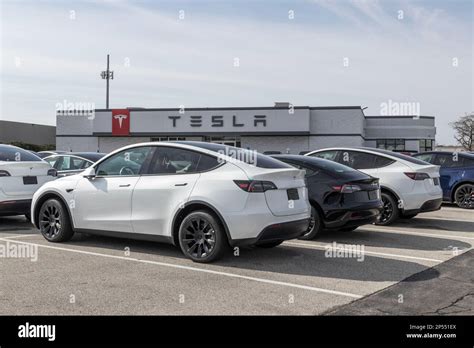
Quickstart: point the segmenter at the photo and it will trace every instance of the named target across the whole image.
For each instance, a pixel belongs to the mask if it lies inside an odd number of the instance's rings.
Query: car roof
[[[378,155],[384,156],[393,160],[402,162],[408,165],[414,165],[412,164],[421,165],[430,165],[430,163],[420,160],[411,156],[404,155],[399,153],[387,150],[369,147],[357,147],[333,147],[320,149],[312,151],[304,156],[307,156],[316,153],[326,151],[336,150],[357,151]]]
[[[451,155],[455,153],[458,155],[465,156],[470,158],[474,158],[474,153],[473,153],[462,151],[456,152],[458,151],[428,151],[424,152],[418,153],[412,156],[417,156],[425,154],[440,154]]]

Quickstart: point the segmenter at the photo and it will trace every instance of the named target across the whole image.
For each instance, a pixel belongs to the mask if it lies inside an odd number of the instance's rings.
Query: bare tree
[[[450,123],[451,127],[454,129],[455,133],[454,137],[457,141],[465,150],[470,151],[474,151],[474,112],[460,117],[457,121]]]

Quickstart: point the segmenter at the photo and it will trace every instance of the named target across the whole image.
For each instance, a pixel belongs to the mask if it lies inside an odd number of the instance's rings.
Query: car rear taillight
[[[360,191],[362,190],[360,186],[359,185],[349,184],[346,184],[342,185],[332,186],[333,190],[342,193],[351,193],[355,192]]]
[[[57,170],[55,169],[49,169],[47,173],[48,177],[49,176],[57,177]]]
[[[238,187],[247,192],[264,192],[268,190],[276,190],[277,188],[275,184],[269,181],[244,180],[234,180],[234,181]]]
[[[427,173],[411,172],[405,172],[404,174],[408,177],[413,180],[417,180],[417,181],[421,180],[430,179],[430,177]]]
[[[11,176],[9,172],[5,170],[0,170],[0,177],[2,177]]]

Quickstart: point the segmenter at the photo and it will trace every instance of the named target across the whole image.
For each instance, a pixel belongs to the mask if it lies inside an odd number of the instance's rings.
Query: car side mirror
[[[96,177],[96,173],[94,168],[92,167],[88,167],[90,168],[85,169],[82,174],[84,178],[92,179]]]

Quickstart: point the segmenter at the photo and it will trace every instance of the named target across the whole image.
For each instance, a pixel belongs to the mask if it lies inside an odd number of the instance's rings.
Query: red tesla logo
[[[130,133],[130,111],[127,109],[113,109],[112,112],[112,135],[122,136],[131,134]]]

